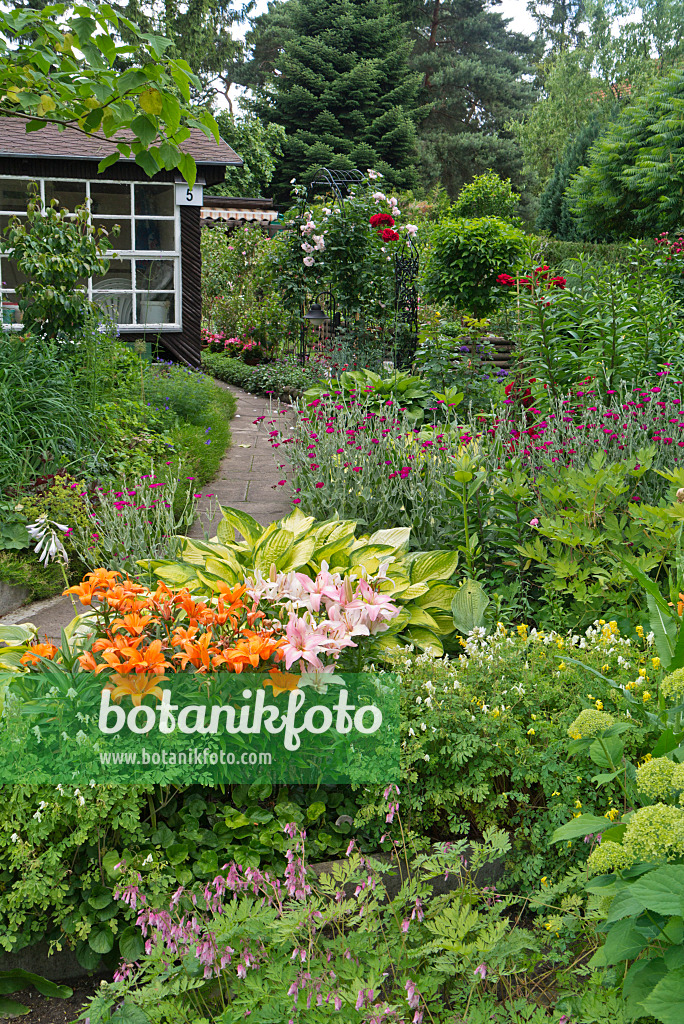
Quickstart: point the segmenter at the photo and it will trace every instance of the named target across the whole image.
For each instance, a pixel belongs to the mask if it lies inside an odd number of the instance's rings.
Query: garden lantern
[[[304,318],[310,321],[314,326],[318,326],[330,321],[327,313],[322,308],[318,302],[313,302],[308,311],[304,316]]]

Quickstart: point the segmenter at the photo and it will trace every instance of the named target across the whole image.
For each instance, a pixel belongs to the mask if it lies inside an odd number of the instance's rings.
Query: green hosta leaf
[[[311,559],[313,555],[315,547],[315,537],[311,535],[301,539],[294,544],[288,554],[286,559],[279,567],[284,572],[302,569]]]
[[[410,642],[414,644],[422,650],[440,656],[444,653],[442,644],[438,637],[428,629],[413,626],[406,631],[406,635],[410,638]]]
[[[4,626],[0,625],[0,643],[6,644],[10,647],[24,645],[30,641],[37,631],[35,626],[31,623],[24,623],[26,624]]]
[[[480,584],[475,581],[468,579],[460,587],[452,600],[451,609],[455,628],[465,634],[482,625],[485,610],[489,604],[489,599]]]
[[[411,530],[409,526],[404,528],[396,528],[376,531],[368,539],[368,543],[391,546],[395,552],[406,551],[410,540],[410,536]]]
[[[383,634],[378,639],[374,641],[373,649],[378,648],[382,651],[387,653],[390,657],[394,655],[397,656],[405,653],[405,649],[409,641],[405,639],[401,639],[394,635]]]
[[[230,547],[234,546],[235,542],[234,533],[231,527],[238,530],[251,546],[255,545],[264,532],[264,527],[248,514],[234,508],[221,506],[224,519],[218,524],[217,535],[219,540]]]
[[[316,521],[314,517],[310,516],[305,516],[299,509],[295,508],[288,516],[280,520],[279,526],[292,532],[296,540],[303,538],[306,534],[310,532]]]
[[[228,558],[223,557],[219,558],[209,557],[206,560],[206,570],[216,576],[220,579],[230,583],[238,580],[242,581],[244,571],[235,557],[232,556]]]
[[[264,573],[269,573],[270,565],[274,563],[279,570],[281,565],[286,563],[293,544],[294,537],[291,531],[280,529],[260,539],[255,548],[254,555],[254,567]]]
[[[154,568],[155,575],[167,583],[174,586],[185,586],[196,581],[197,575],[191,566],[178,563],[174,563]]]
[[[421,598],[428,594],[429,590],[429,584],[425,582],[420,582],[412,584],[402,591],[401,597],[402,602],[413,601]]]
[[[25,648],[0,648],[0,668],[12,671],[23,671],[24,667],[21,662],[21,658],[25,652]]]
[[[434,584],[428,584],[428,590],[424,595],[417,599],[417,603],[422,607],[430,609],[440,609],[441,611],[450,612],[452,601],[458,590],[457,587],[441,584]]]
[[[437,624],[432,616],[423,609],[410,605],[407,609],[410,615],[409,622],[410,626],[418,626],[425,627],[434,633],[438,630]]]
[[[412,583],[448,580],[457,569],[459,557],[458,552],[452,551],[432,551],[413,554],[404,559],[404,563],[407,568]]]
[[[608,818],[588,814],[582,814],[556,829],[552,835],[550,841],[552,843],[571,840],[591,834],[603,833],[612,825]]]

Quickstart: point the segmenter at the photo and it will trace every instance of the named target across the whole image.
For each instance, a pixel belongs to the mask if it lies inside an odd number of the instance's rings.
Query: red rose
[[[385,224],[389,229],[395,226],[395,222],[392,216],[386,213],[379,213],[372,215],[369,222],[372,228],[378,228]]]
[[[390,228],[386,228],[380,232],[380,236],[384,242],[399,240],[400,237],[398,233]]]
[[[510,274],[506,273],[502,273],[498,275],[496,280],[497,284],[508,287],[515,285],[515,280]]]

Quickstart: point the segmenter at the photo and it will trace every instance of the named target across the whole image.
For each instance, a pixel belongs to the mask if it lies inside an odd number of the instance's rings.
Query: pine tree
[[[307,181],[321,165],[339,169],[372,168],[381,172],[391,186],[406,187],[413,183],[416,154],[416,133],[412,115],[420,80],[409,69],[410,42],[390,0],[287,0],[279,4],[271,4],[268,13],[256,19],[248,43],[253,50],[252,60],[246,65],[243,80],[257,91],[251,107],[264,122],[282,125],[287,133],[274,181],[276,195],[287,195],[291,178]]]
[[[586,38],[586,32],[581,28],[587,17],[585,0],[529,0],[527,8],[537,23],[537,40],[541,42],[547,52],[558,53],[573,49],[583,44]]]
[[[534,91],[523,75],[529,71],[534,46],[523,34],[510,32],[505,19],[482,0],[401,0],[404,17],[410,26],[414,47],[411,65],[422,73],[421,106],[417,116],[424,175],[430,185],[441,181],[453,198],[472,176],[491,169],[517,183],[521,182],[520,148],[506,128],[507,122],[523,115],[533,100]]]
[[[595,114],[589,120],[582,128],[577,136],[567,146],[560,160],[556,163],[554,171],[540,199],[539,210],[535,226],[536,231],[549,234],[559,239],[572,241],[585,239],[586,233],[571,214],[565,192],[571,179],[586,162],[588,150],[605,126],[605,121]]]

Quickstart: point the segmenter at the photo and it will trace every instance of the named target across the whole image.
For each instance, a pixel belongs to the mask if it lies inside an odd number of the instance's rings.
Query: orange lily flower
[[[235,647],[225,652],[226,663],[238,674],[247,666],[257,669],[261,660],[269,660],[273,654],[278,652],[278,649],[285,641],[276,641],[266,637],[253,636],[247,639],[238,641]]]
[[[184,671],[188,663],[192,664],[198,671],[205,672],[213,667],[212,662],[212,656],[218,653],[216,647],[212,645],[212,633],[209,631],[204,634],[196,641],[192,642],[186,640],[183,644],[184,653],[179,653],[172,656],[180,662],[181,668]]]
[[[147,616],[134,612],[123,616],[123,618],[115,619],[111,624],[111,630],[115,632],[120,629],[124,629],[128,632],[137,635],[141,634],[153,620],[151,616]]]
[[[194,624],[193,626],[183,627],[180,626],[175,629],[172,635],[172,640],[174,645],[181,646],[187,643],[192,643],[194,640],[197,633],[198,627]]]
[[[68,588],[63,591],[63,595],[76,595],[83,606],[91,606],[94,594],[95,586],[88,582],[83,582]]]
[[[273,694],[276,696],[283,692],[291,691],[297,689],[301,676],[292,673],[282,672],[277,669],[273,668],[270,672],[271,679],[264,682],[264,687],[271,685],[273,688]]]
[[[78,660],[82,668],[86,671],[97,671],[97,664],[91,652],[86,652],[79,656]]]
[[[163,693],[159,683],[167,678],[163,675],[159,675],[142,673],[134,676],[123,676],[116,674],[111,677],[111,682],[104,688],[111,691],[111,700],[118,704],[125,695],[131,696],[133,705],[140,706],[145,696],[155,696],[159,701],[163,700]]]
[[[39,657],[53,660],[58,651],[57,647],[50,642],[42,643],[31,643],[31,649],[24,654],[20,660],[22,664],[26,665],[30,664],[35,665],[39,664]]]

